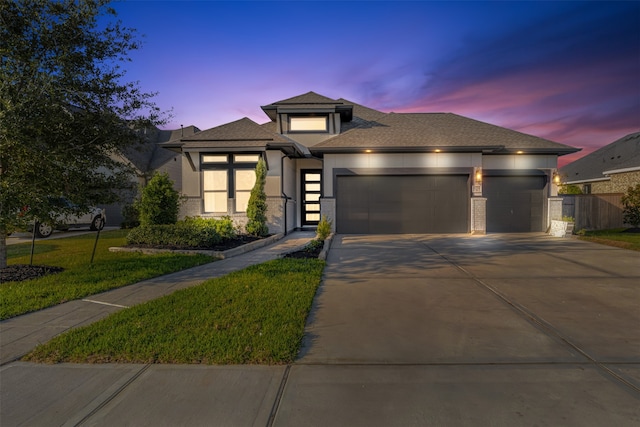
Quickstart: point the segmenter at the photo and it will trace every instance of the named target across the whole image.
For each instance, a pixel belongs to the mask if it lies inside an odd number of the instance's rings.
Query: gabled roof
[[[175,157],[175,153],[163,147],[163,144],[179,138],[186,135],[192,135],[200,130],[194,126],[188,126],[180,129],[170,130],[161,130],[156,128],[150,129],[145,131],[145,141],[141,144],[131,147],[123,151],[123,156],[137,169],[143,173],[151,172],[158,168],[168,161]]]
[[[276,102],[261,107],[262,109],[272,121],[275,121],[278,113],[288,113],[327,112],[336,112],[340,113],[342,120],[348,123],[352,118],[352,112],[353,106],[341,100],[335,100],[318,94],[314,92],[308,92],[308,93]]]
[[[428,151],[438,149],[453,151],[484,151],[505,153],[521,151],[528,153],[545,153],[566,154],[578,151],[578,149],[537,137],[450,113],[392,113],[380,115],[369,109],[372,120],[364,120],[345,132],[312,147],[312,151],[323,152],[359,151],[366,149],[385,151]],[[361,106],[356,104],[353,109],[358,112]]]
[[[277,133],[268,130],[250,119],[245,117],[236,121],[215,127],[162,145],[167,148],[180,149],[188,149],[205,148],[209,151],[219,150],[224,151],[243,149],[248,150],[263,150],[267,148],[279,148],[294,154],[303,155],[308,152],[299,144]]]
[[[609,174],[627,172],[640,170],[640,132],[636,132],[625,136],[579,159],[561,168],[560,173],[565,179],[567,183],[572,184],[596,180],[605,180]]]

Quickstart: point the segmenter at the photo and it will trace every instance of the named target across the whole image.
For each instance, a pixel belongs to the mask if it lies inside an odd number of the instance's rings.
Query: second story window
[[[289,132],[328,132],[329,129],[328,124],[328,116],[289,116]]]

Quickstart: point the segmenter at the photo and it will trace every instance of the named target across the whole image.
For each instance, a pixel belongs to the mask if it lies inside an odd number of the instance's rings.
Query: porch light
[[[561,177],[560,176],[557,172],[558,171],[554,171],[553,174],[553,180],[554,184],[559,185],[560,185],[561,181]]]
[[[482,181],[482,170],[481,168],[477,168],[475,174],[475,179],[476,183],[481,183]]]

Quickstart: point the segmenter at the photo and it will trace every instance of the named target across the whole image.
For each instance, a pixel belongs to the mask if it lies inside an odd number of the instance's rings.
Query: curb
[[[333,238],[335,234],[331,233],[324,242],[323,248],[319,255],[319,259],[327,261],[326,260],[327,256],[331,246]]]
[[[285,234],[279,233],[272,236],[259,240],[231,249],[225,251],[203,250],[190,249],[183,250],[161,249],[134,247],[110,247],[109,252],[137,252],[150,255],[151,254],[166,253],[168,252],[186,254],[201,254],[220,259],[224,259],[234,257],[263,247],[271,244],[283,238]]]

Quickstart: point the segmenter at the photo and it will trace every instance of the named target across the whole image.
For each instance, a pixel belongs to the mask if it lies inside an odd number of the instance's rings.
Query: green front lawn
[[[5,319],[97,293],[135,283],[139,281],[166,274],[210,262],[213,258],[203,255],[164,254],[152,255],[145,255],[137,253],[114,253],[107,251],[110,246],[124,246],[127,230],[115,230],[101,233],[93,265],[90,263],[95,237],[94,233],[73,237],[51,240],[38,240],[35,247],[34,264],[63,267],[65,271],[36,279],[19,282],[8,282],[0,284],[0,319]],[[8,264],[28,264],[30,256],[30,244],[26,243],[8,246]]]
[[[602,230],[590,231],[586,231],[585,234],[578,237],[582,240],[584,240],[630,250],[640,251],[640,233],[634,233],[624,232],[626,228],[622,228],[618,229]]]
[[[322,274],[324,262],[317,259],[299,259],[283,258],[248,268],[134,307],[125,309],[91,325],[68,332],[37,348],[23,360],[51,363],[67,362],[88,363],[177,363],[200,364],[283,364],[292,362],[296,356],[303,336],[306,319]]]

